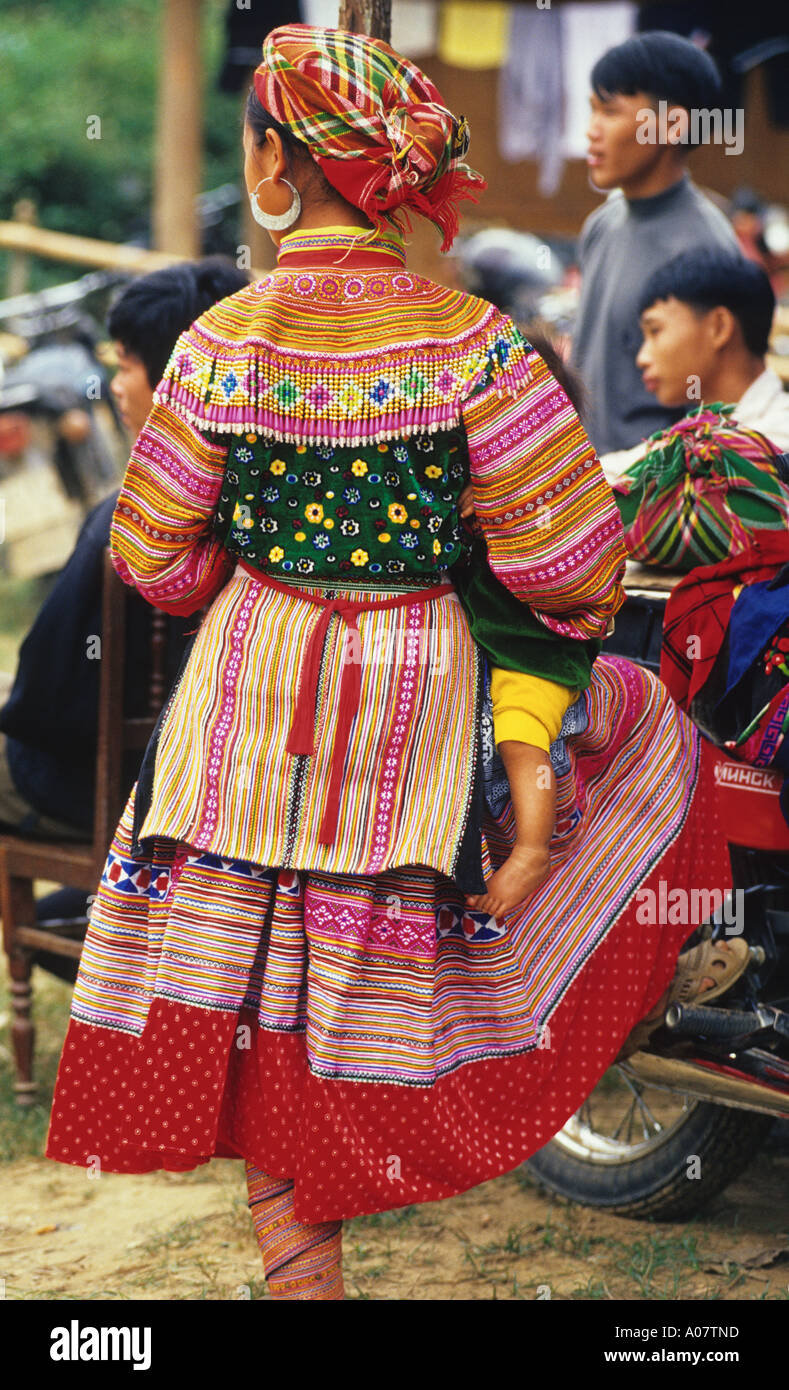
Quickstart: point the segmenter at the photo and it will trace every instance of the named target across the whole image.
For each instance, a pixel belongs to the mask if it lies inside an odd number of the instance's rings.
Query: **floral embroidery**
[[[427,459],[421,453],[416,472],[403,441],[371,444],[362,451],[355,445],[312,446],[272,439],[257,438],[254,449],[231,451],[234,466],[227,468],[213,525],[225,546],[264,572],[311,574],[319,578],[337,570],[408,577],[427,582],[467,540],[466,531],[460,525],[456,504],[465,473],[457,457],[450,466],[450,452],[458,450],[458,433],[451,431],[431,438]],[[348,480],[338,488],[323,489],[319,457],[327,454],[334,460],[328,470]],[[277,541],[266,554],[249,547],[253,530]],[[448,491],[438,496],[426,483],[441,478]],[[383,545],[390,553],[396,542],[398,560],[378,560]],[[388,466],[380,473],[376,468],[385,453]],[[243,451],[249,455],[245,462],[238,457]],[[459,476],[447,486],[457,468]]]

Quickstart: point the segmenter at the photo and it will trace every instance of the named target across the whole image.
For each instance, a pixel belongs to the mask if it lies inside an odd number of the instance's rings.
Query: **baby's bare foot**
[[[550,870],[550,857],[548,848],[543,846],[532,847],[516,845],[505,862],[486,882],[486,893],[479,895],[466,895],[467,905],[474,910],[486,911],[497,918],[503,916],[528,898],[545,882]]]

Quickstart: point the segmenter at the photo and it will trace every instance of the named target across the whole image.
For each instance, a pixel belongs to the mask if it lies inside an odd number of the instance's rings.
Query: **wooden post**
[[[163,0],[163,22],[161,26],[156,135],[153,219],[153,236],[155,249],[192,258],[200,254],[200,234],[195,209],[195,200],[200,190],[202,138],[202,105],[201,0]]]
[[[338,27],[390,42],[391,36],[391,0],[341,0],[338,23]]]
[[[6,282],[6,297],[12,298],[26,293],[29,285],[30,267],[30,255],[26,250],[13,252],[9,255]],[[23,227],[31,227],[37,224],[36,206],[31,199],[23,198],[16,202],[13,209],[13,221]]]

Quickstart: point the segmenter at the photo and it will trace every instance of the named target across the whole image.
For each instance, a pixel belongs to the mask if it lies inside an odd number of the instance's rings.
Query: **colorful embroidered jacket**
[[[276,270],[208,310],[178,340],[155,396],[155,406],[133,450],[113,520],[112,555],[119,574],[167,612],[190,613],[212,599],[227,580],[237,558],[280,579],[422,587],[468,555],[470,537],[458,519],[457,498],[470,478],[491,574],[534,615],[546,635],[586,647],[602,637],[623,599],[624,550],[619,515],[599,462],[565,393],[513,322],[485,301],[414,275],[405,269],[402,241],[393,233],[366,240],[339,228],[284,237]],[[513,660],[515,669],[540,672],[539,662]]]

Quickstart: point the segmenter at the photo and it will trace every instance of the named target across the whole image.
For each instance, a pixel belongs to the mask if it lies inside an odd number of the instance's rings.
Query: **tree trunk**
[[[391,0],[341,0],[339,14],[338,27],[390,42],[391,36]]]
[[[156,249],[190,258],[200,255],[201,234],[195,208],[195,200],[200,190],[202,145],[202,105],[201,0],[165,0],[160,31],[153,215],[153,240]]]

